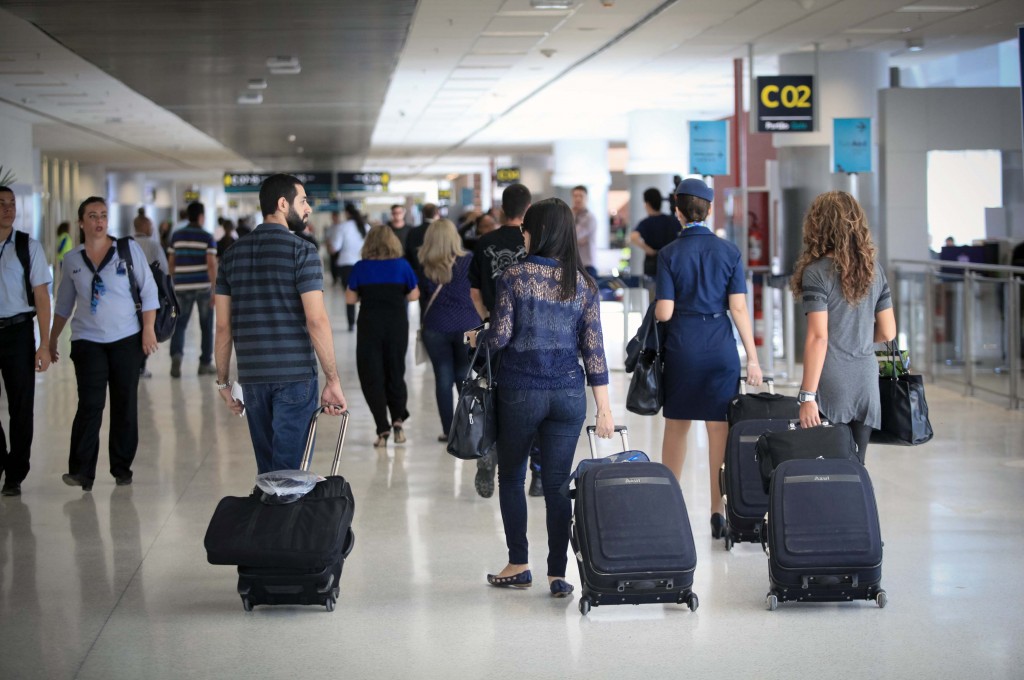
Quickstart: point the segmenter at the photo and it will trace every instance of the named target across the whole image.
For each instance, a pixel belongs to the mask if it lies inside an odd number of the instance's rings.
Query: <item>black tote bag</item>
[[[919,445],[927,442],[933,438],[933,430],[929,420],[928,409],[922,376],[896,371],[899,375],[879,376],[879,383],[881,414],[881,429],[873,432],[870,441],[874,443],[909,446]],[[895,366],[900,352],[895,341],[887,344]]]
[[[468,372],[463,381],[448,438],[447,451],[455,457],[466,460],[474,460],[486,456],[496,443],[497,429],[496,401],[490,347],[483,347],[487,342],[479,342]],[[473,367],[477,365],[482,348],[485,360],[480,367],[477,376],[473,377]]]
[[[626,410],[639,415],[656,415],[661,409],[664,403],[664,387],[663,362],[659,330],[655,316],[651,314],[645,319],[638,345],[642,348],[638,354],[626,399]],[[653,349],[648,348],[651,341],[653,342]]]

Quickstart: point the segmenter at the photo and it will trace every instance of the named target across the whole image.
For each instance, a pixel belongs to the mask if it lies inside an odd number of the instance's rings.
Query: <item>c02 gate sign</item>
[[[813,88],[813,76],[775,76],[757,78],[757,92],[758,132],[812,132],[814,127]]]

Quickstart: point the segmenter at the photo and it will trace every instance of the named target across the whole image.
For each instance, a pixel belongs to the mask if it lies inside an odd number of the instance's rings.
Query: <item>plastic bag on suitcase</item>
[[[628,443],[628,430],[626,426],[616,426],[614,431],[620,433],[624,451],[600,458],[596,458],[596,447],[594,439],[595,426],[587,426],[587,433],[590,444],[591,458],[580,461],[576,468],[563,483],[560,489],[560,494],[573,500],[576,496],[576,490],[572,488],[573,482],[578,481],[586,471],[595,466],[631,462],[650,462],[649,456],[645,452],[638,450],[630,450]]]
[[[858,450],[849,426],[845,424],[823,424],[822,426],[807,428],[796,428],[775,432],[766,432],[760,436],[756,445],[756,451],[765,493],[769,491],[771,477],[778,465],[787,460],[824,458],[831,459],[848,459],[859,463]]]
[[[256,478],[256,487],[261,490],[260,500],[264,503],[270,505],[278,505],[292,503],[303,497],[315,488],[317,483],[325,479],[321,476],[311,472],[302,470],[280,470],[259,474]]]

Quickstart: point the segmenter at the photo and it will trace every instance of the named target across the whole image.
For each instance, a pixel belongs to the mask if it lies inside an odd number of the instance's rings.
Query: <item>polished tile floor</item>
[[[341,601],[333,614],[317,607],[265,607],[243,613],[232,568],[208,565],[202,541],[217,500],[250,490],[255,469],[245,423],[221,406],[209,377],[195,376],[198,339],[193,321],[182,380],[170,380],[166,344],[150,363],[155,376],[140,387],[141,443],[132,487],[117,487],[103,474],[90,494],[61,484],[76,398],[72,367],[64,361],[38,380],[33,468],[20,498],[0,498],[0,679],[27,678],[600,678],[1024,678],[1024,414],[931,385],[928,392],[937,437],[927,446],[910,449],[873,446],[867,459],[879,500],[886,550],[883,582],[890,599],[884,611],[868,603],[781,606],[774,614],[764,610],[768,566],[760,548],[746,543],[727,553],[709,538],[706,442],[695,430],[683,481],[699,555],[695,584],[701,606],[695,614],[679,606],[602,607],[581,618],[575,600],[553,600],[542,585],[522,592],[489,588],[483,577],[506,562],[497,499],[481,500],[473,490],[474,466],[451,459],[435,440],[439,432],[430,370],[410,364],[411,418],[408,444],[377,451],[370,446],[373,427],[356,379],[354,335],[345,332],[341,297],[330,300],[343,381],[354,417],[342,469],[355,488],[357,544],[343,574]],[[634,447],[660,452],[661,419],[626,415]],[[544,574],[543,499],[529,499],[534,572]],[[611,380],[616,413],[624,415],[625,375],[618,371]],[[329,465],[330,436],[320,435],[315,468]],[[580,583],[571,561],[569,581]]]

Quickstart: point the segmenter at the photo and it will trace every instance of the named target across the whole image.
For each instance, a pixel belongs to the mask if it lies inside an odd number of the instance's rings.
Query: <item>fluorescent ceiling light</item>
[[[299,58],[292,56],[277,56],[268,58],[266,64],[269,69],[279,68],[294,67],[299,66]]]
[[[574,4],[574,0],[530,0],[530,4],[533,9],[542,10],[563,10],[571,8]]]
[[[895,10],[896,12],[907,13],[958,13],[976,9],[978,5],[964,6],[923,5],[908,5]]]
[[[844,34],[859,35],[883,35],[898,34],[910,31],[910,28],[854,28],[843,31]]]
[[[906,43],[908,51],[913,52],[921,52],[924,48],[924,42],[922,38],[909,38]]]
[[[259,90],[266,89],[268,86],[267,80],[260,78],[258,79],[250,79],[248,82],[248,89]]]
[[[547,32],[539,31],[486,31],[480,34],[481,37],[493,38],[508,37],[543,37],[549,34]]]
[[[301,73],[301,65],[296,64],[291,66],[274,67],[270,68],[270,73],[276,75],[293,75]]]
[[[261,93],[257,92],[250,93],[245,93],[238,96],[237,103],[240,105],[257,105],[263,103],[263,97]]]

